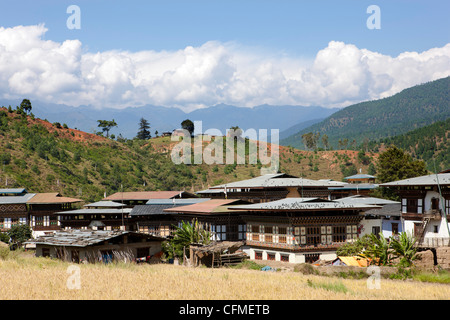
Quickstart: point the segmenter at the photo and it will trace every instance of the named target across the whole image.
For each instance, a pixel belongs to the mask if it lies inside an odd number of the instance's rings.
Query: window
[[[392,223],[392,233],[394,234],[398,234],[399,230],[398,225],[398,223]]]
[[[306,244],[309,245],[316,245],[320,243],[321,241],[321,228],[319,227],[306,227]]]
[[[345,242],[346,238],[347,238],[346,233],[348,230],[345,226],[334,226],[333,229],[332,242]],[[351,226],[348,226],[350,230],[350,239],[351,237]]]
[[[434,225],[433,227],[433,231],[434,233],[438,233],[439,231],[439,226],[438,225]]]
[[[289,255],[280,255],[280,260],[284,262],[289,262]]]
[[[11,228],[12,224],[12,219],[10,218],[4,218],[4,228],[8,229]]]
[[[406,209],[408,213],[417,213],[418,211],[417,212],[418,207],[418,203],[417,199],[407,199],[407,202]]]
[[[238,225],[238,240],[245,240],[246,238],[246,226],[245,224],[243,225]]]
[[[262,252],[260,251],[255,251],[255,260],[262,260]]]
[[[275,261],[275,254],[273,253],[268,253],[267,256],[267,260],[274,261]]]

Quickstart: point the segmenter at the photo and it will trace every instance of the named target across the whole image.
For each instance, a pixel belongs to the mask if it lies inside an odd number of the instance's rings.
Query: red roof
[[[225,212],[229,212],[228,207],[230,205],[242,203],[242,200],[236,199],[213,199],[211,200],[185,206],[181,206],[174,208],[164,209],[164,211],[169,212],[195,213],[200,214],[221,213]],[[236,212],[235,210],[230,212]]]
[[[38,193],[30,199],[27,203],[33,204],[39,204],[60,203],[70,203],[83,202],[83,200],[77,199],[75,198],[63,197],[58,193]]]

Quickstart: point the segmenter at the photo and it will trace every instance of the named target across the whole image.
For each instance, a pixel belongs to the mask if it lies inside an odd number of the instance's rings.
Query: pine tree
[[[136,138],[142,140],[147,140],[152,137],[151,136],[150,127],[149,123],[146,119],[142,118],[141,117],[139,124],[139,130],[137,134]]]

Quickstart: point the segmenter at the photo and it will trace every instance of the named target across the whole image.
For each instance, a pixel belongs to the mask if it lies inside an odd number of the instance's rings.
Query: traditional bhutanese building
[[[347,242],[356,240],[359,236],[358,225],[364,217],[364,211],[381,207],[372,205],[339,201],[324,200],[319,198],[287,198],[266,203],[230,206],[229,210],[239,212],[239,215],[246,225],[246,245],[244,249],[251,259],[283,261],[295,263],[313,262],[320,259],[325,260],[336,260],[335,250]]]
[[[314,180],[297,177],[283,173],[276,174],[268,174],[250,179],[210,187],[209,189],[197,192],[198,195],[213,199],[240,199],[254,203],[258,203],[278,200],[286,198],[301,197],[316,197],[326,199],[330,198],[330,187],[334,187],[338,188],[344,186],[346,183],[328,180]]]
[[[398,194],[401,199],[401,215],[405,222],[405,231],[414,235],[419,241],[421,246],[427,247],[450,246],[450,228],[447,217],[450,215],[450,173],[441,173],[423,176],[381,184],[380,186],[392,189]]]
[[[74,198],[64,197],[57,193],[36,193],[27,203],[29,210],[29,222],[35,236],[42,235],[50,232],[51,233],[62,228],[56,214],[58,212],[64,211],[72,209],[74,204],[83,202],[83,200]]]
[[[196,198],[197,196],[191,193],[184,191],[140,191],[136,192],[118,192],[104,198],[103,200],[110,201],[120,202],[125,204],[128,206],[140,205],[145,204],[148,200],[153,199],[167,199],[190,198]]]
[[[55,214],[57,211],[70,210],[74,204],[82,202],[83,200],[61,196],[59,193],[29,193],[24,189],[17,188],[13,189],[0,189],[0,231],[8,231],[13,225],[20,224],[28,224],[32,228],[33,236],[40,235],[60,229],[60,225]]]

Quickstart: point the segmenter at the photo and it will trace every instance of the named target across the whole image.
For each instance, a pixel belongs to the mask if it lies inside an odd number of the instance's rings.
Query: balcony
[[[442,213],[440,209],[429,209],[431,210],[427,210],[424,214],[423,217],[432,220],[441,220],[442,216]]]

